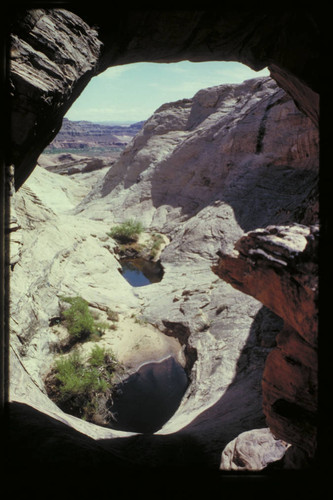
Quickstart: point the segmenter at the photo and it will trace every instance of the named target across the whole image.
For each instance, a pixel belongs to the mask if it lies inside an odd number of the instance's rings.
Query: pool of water
[[[159,362],[152,362],[143,365],[123,383],[118,386],[117,391],[110,409],[114,416],[114,420],[110,425],[112,428],[125,431],[143,433],[153,433],[160,429],[171,417],[177,409],[185,392],[188,385],[188,378],[182,366],[171,356]]]
[[[134,258],[132,259],[122,259],[121,262],[122,269],[121,272],[123,276],[132,286],[137,287],[145,286],[154,283],[161,281],[163,274],[163,268],[159,262],[154,262],[150,261],[140,258]]]

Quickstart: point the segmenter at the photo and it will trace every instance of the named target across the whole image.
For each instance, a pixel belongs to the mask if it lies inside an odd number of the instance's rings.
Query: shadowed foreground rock
[[[274,437],[269,429],[263,428],[245,432],[241,434],[227,445],[222,454],[220,470],[263,470],[269,463],[277,461],[283,457],[289,445],[286,443]]]
[[[35,166],[38,156],[56,135],[62,124],[62,119],[72,103],[82,91],[93,75],[98,60],[101,43],[95,30],[91,28],[80,18],[71,12],[61,9],[46,10],[35,9],[22,14],[22,18],[12,25],[11,40],[11,73],[10,77],[11,113],[11,149],[9,150],[10,162],[15,165],[16,188],[23,184]]]
[[[316,452],[316,419],[318,383],[317,377],[318,281],[317,247],[318,243],[318,227],[294,224],[289,226],[271,226],[248,233],[236,243],[234,253],[229,255],[221,255],[218,265],[214,268],[214,272],[237,289],[255,297],[270,309],[284,319],[284,328],[276,337],[277,346],[267,357],[263,377],[263,407],[267,422],[274,435],[304,450],[312,458]]]

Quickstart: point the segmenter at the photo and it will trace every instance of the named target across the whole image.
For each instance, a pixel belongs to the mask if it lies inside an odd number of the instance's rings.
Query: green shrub
[[[56,389],[52,385],[52,399],[65,411],[85,419],[91,420],[97,411],[99,398],[105,396],[110,396],[113,388],[113,375],[117,366],[117,362],[112,352],[106,350],[96,345],[91,351],[88,361],[85,364],[77,351],[66,357],[63,357],[56,362],[54,372],[54,378],[56,381]]]
[[[103,348],[97,345],[92,349],[89,359],[90,366],[94,366],[98,367],[103,366],[104,362],[105,362],[106,352]]]
[[[90,366],[85,366],[81,358],[78,353],[74,353],[66,358],[58,360],[56,363],[56,377],[60,382],[59,390],[60,392],[60,400],[65,400],[79,395],[87,397],[94,392],[103,392],[107,390],[109,386],[108,382],[101,377],[96,365]]]
[[[89,309],[87,301],[80,297],[61,297],[62,301],[70,304],[71,306],[62,312],[62,318],[66,321],[66,325],[69,335],[76,341],[84,341],[92,336],[97,337],[101,336],[108,327],[108,323],[104,322],[96,322],[92,314]]]
[[[141,222],[131,219],[126,221],[120,225],[113,227],[109,233],[106,234],[121,243],[128,243],[137,241],[139,234],[143,232],[144,228]]]
[[[109,324],[106,322],[96,322],[94,326],[95,328],[95,334],[96,332],[99,336],[105,333],[105,329],[106,331],[109,327]]]

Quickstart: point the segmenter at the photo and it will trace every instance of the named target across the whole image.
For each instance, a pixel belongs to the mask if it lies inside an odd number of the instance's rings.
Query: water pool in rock
[[[152,362],[144,364],[133,374],[128,377],[125,382],[119,385],[112,405],[110,409],[114,416],[114,420],[109,426],[115,429],[132,432],[145,433],[153,433],[160,429],[171,417],[177,409],[188,386],[189,381],[185,371],[181,365],[171,356],[159,362]]]
[[[144,286],[161,281],[163,274],[163,269],[162,265],[158,262],[154,262],[140,258],[130,258],[126,259],[122,259],[121,264],[122,268],[121,273],[123,276],[132,286],[137,287]]]

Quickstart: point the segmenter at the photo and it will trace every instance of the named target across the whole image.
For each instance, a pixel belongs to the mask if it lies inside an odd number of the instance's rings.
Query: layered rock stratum
[[[50,144],[47,149],[50,151],[53,149],[75,149],[82,150],[94,148],[99,148],[103,153],[103,150],[109,151],[113,149],[124,148],[131,140],[141,128],[143,122],[134,123],[129,125],[97,123],[86,121],[74,121],[64,118],[62,126],[54,140]]]
[[[74,174],[75,179],[38,168],[13,198],[13,253],[11,262],[12,304],[12,366],[11,399],[18,404],[27,404],[47,416],[48,425],[54,428],[54,440],[62,439],[61,429],[48,418],[64,423],[79,432],[72,439],[88,451],[96,445],[96,460],[128,465],[219,468],[223,449],[243,432],[271,427],[274,436],[263,432],[277,453],[259,455],[247,467],[260,469],[280,457],[292,441],[288,431],[288,415],[273,418],[271,410],[276,400],[285,400],[289,375],[278,360],[272,369],[276,355],[276,345],[285,362],[286,333],[282,333],[283,319],[298,333],[297,341],[310,347],[288,363],[294,366],[311,364],[313,339],[305,334],[301,323],[309,324],[303,314],[288,283],[289,276],[292,283],[299,269],[299,290],[313,290],[315,267],[297,268],[309,237],[316,234],[315,226],[317,222],[318,132],[311,120],[299,111],[290,97],[270,78],[248,80],[241,85],[223,85],[199,91],[193,98],[165,104],[154,113],[113,166],[92,185],[91,174]],[[63,413],[48,399],[43,386],[43,375],[51,362],[55,331],[49,326],[51,317],[59,316],[59,294],[80,294],[96,309],[116,308],[125,320],[134,313],[142,315],[159,336],[174,337],[179,342],[190,378],[190,384],[176,413],[156,434],[135,436],[92,424]],[[106,235],[110,227],[131,217],[139,219],[148,231],[160,231],[171,241],[160,255],[164,276],[161,282],[134,290],[119,274],[116,243]],[[259,281],[261,294],[256,294],[252,287],[240,284],[247,274],[235,265],[242,277],[221,280],[216,274],[220,256],[233,255],[236,241],[242,241],[240,263],[261,270],[261,260],[265,263],[266,275]],[[283,283],[290,296],[281,291],[280,302],[288,298],[288,316],[266,298],[267,288],[284,269],[290,270]],[[285,375],[279,386],[272,374]],[[313,401],[305,389],[306,405],[311,406]],[[314,367],[300,373],[310,373],[315,381]],[[295,245],[288,239],[289,234],[296,236]],[[229,463],[237,464],[228,451]],[[20,433],[13,440],[19,447]],[[73,459],[69,450],[64,461]],[[161,355],[170,354],[169,345]],[[314,443],[310,436],[308,452]],[[88,188],[84,175],[90,176]],[[308,309],[311,319],[316,311]],[[257,280],[254,272],[249,279]]]
[[[231,254],[221,256],[215,271],[221,278],[230,283],[237,289],[256,297],[271,310],[284,319],[284,327],[276,338],[277,345],[267,357],[263,378],[263,407],[267,422],[272,432],[300,448],[312,458],[317,451],[318,363],[318,253],[319,231],[317,225],[309,226],[295,224],[284,226],[269,226],[264,229],[258,229],[243,236],[235,245],[235,251]]]

